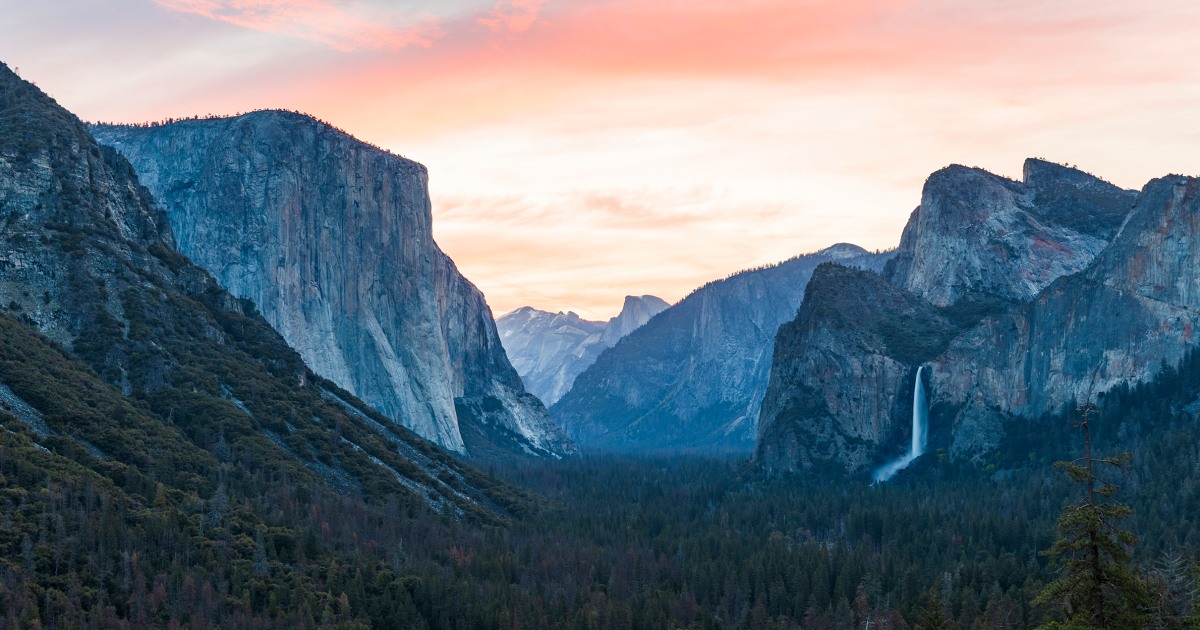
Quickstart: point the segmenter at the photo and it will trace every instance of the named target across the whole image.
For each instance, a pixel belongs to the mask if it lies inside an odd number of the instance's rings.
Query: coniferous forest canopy
[[[592,458],[491,470],[491,474],[535,493],[516,498],[508,521],[455,521],[412,505],[337,496],[290,477],[282,465],[265,462],[249,474],[239,452],[225,453],[206,478],[189,481],[151,464],[123,466],[91,458],[71,439],[41,437],[6,411],[0,441],[1,524],[0,599],[5,627],[248,627],[263,623],[290,627],[569,628],[788,628],[929,627],[940,618],[950,627],[1031,628],[1062,615],[1055,607],[1030,604],[1056,570],[1041,553],[1055,538],[1055,518],[1078,490],[1050,464],[1079,454],[1069,416],[1043,418],[1001,451],[1028,455],[996,465],[953,464],[936,450],[892,483],[873,487],[864,480],[764,476],[745,461],[692,458]],[[1194,402],[1200,394],[1200,354],[1193,353],[1178,370],[1169,369],[1151,385],[1110,393],[1093,423],[1097,451],[1127,450],[1133,459],[1119,495],[1134,511],[1125,524],[1138,538],[1133,562],[1156,593],[1170,596],[1144,612],[1149,627],[1184,627],[1196,604],[1192,563],[1200,550],[1196,472],[1200,434]],[[5,382],[27,384],[12,358],[34,353],[45,368],[39,379],[75,376],[91,381],[85,370],[5,317]],[[105,388],[84,395],[42,386],[42,396],[61,396],[61,403],[104,409]],[[155,459],[190,457],[184,442],[160,442]]]

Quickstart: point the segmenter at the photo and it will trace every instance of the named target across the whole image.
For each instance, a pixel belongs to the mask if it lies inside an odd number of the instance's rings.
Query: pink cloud
[[[496,32],[507,31],[515,33],[520,33],[526,31],[537,21],[540,10],[546,0],[510,0],[506,3],[502,1],[497,2],[490,14],[486,17],[477,19],[479,23]]]
[[[343,52],[359,50],[394,51],[414,46],[427,47],[445,34],[437,19],[428,15],[407,15],[358,3],[329,0],[154,0],[158,5],[170,10],[196,15],[256,31],[277,34],[318,43]]]

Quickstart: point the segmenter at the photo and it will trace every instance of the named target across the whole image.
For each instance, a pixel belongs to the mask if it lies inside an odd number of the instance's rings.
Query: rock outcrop
[[[851,471],[865,470],[878,456],[880,444],[904,444],[899,431],[905,426],[892,420],[910,412],[915,366],[941,353],[961,327],[938,308],[906,290],[889,284],[876,273],[825,263],[813,273],[796,319],[781,326],[775,341],[772,371],[762,404],[757,456],[770,469],[804,469],[821,462],[836,461]]]
[[[621,311],[607,322],[602,338],[605,347],[612,347],[620,340],[645,324],[656,315],[670,307],[669,303],[653,295],[643,295],[641,296],[626,296]]]
[[[839,244],[816,253],[804,255],[770,267],[746,271],[703,286],[608,349],[577,378],[571,390],[550,410],[570,436],[585,448],[622,451],[704,450],[709,451],[747,451],[753,448],[759,408],[766,387],[776,331],[781,324],[794,318],[813,270],[822,262],[837,261],[847,265],[879,270],[890,254],[873,254],[853,245]]]
[[[1086,271],[1053,283],[1033,300],[987,320],[954,341],[931,365],[931,387],[936,401],[961,409],[953,417],[953,453],[974,457],[995,446],[997,430],[978,436],[973,430],[979,425],[1002,426],[1006,415],[1033,417],[1059,411],[1072,402],[1093,401],[1115,386],[1149,381],[1166,365],[1176,365],[1197,342],[1196,334],[1200,321],[1200,180],[1173,175],[1148,182],[1118,234]]]
[[[575,312],[555,313],[524,307],[497,318],[497,329],[509,358],[528,390],[549,406],[558,401],[570,388],[576,377],[596,360],[600,353],[668,307],[666,302],[654,296],[626,296],[622,311],[607,322],[583,320]]]
[[[183,121],[151,127],[98,126],[92,133],[130,160],[145,185],[162,201],[182,252],[214,275],[227,290],[251,301],[315,371],[355,394],[396,422],[453,451],[471,454],[469,439],[483,440],[475,449],[492,452],[497,442],[521,452],[558,456],[572,452],[573,446],[550,420],[539,400],[526,393],[503,351],[490,312],[481,293],[462,276],[433,240],[425,167],[363,143],[310,117],[281,111],[264,111],[231,118]]]
[[[831,292],[811,292],[800,312],[810,314],[781,329],[772,380],[764,405],[758,455],[765,467],[797,471],[825,461],[855,473],[894,454],[909,438],[909,410],[895,402],[911,394],[913,369],[927,364],[933,434],[953,457],[979,460],[999,444],[1012,418],[1058,412],[1072,402],[1093,400],[1115,386],[1150,380],[1164,364],[1178,363],[1191,344],[1198,313],[1197,207],[1194,180],[1174,176],[1151,182],[1140,194],[1115,188],[1080,171],[1029,159],[1023,183],[1009,182],[976,170],[952,167],[930,176],[921,204],[906,228],[899,254],[885,269],[885,278],[908,295],[903,308],[888,303],[851,305]],[[909,331],[908,339],[925,340],[928,347],[914,354],[862,339],[880,324]],[[854,337],[836,323],[852,315]],[[860,277],[852,290],[867,291],[873,282]],[[904,323],[906,310],[925,311],[917,320]],[[834,404],[849,398],[855,405]]]
[[[199,506],[220,478],[254,496],[245,500],[295,504],[297,494],[323,492],[415,511],[427,506],[453,517],[486,519],[497,510],[486,489],[496,484],[405,429],[385,429],[360,401],[316,376],[250,304],[221,288],[212,276],[176,251],[168,219],[122,155],[96,143],[82,122],[0,63],[0,303],[7,312],[0,319],[0,387],[9,408],[31,425],[39,438],[72,439],[78,445],[47,452],[45,461],[58,468],[66,458],[106,478],[100,486],[150,489],[181,503]],[[292,496],[271,495],[263,480],[284,480]]]
[[[903,232],[897,254],[884,272],[890,281],[941,307],[983,295],[1015,302],[1027,301],[1057,278],[1080,271],[1107,245],[1131,207],[1137,193],[1124,190],[1076,170],[1030,158],[1024,165],[1024,182],[1015,182],[975,168],[953,165],[931,175],[924,186],[921,205],[915,210]]]

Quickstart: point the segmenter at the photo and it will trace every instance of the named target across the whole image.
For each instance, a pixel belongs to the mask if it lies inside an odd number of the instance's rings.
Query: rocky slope
[[[77,445],[59,453],[128,489],[138,489],[138,474],[157,478],[173,492],[193,493],[176,499],[193,503],[213,492],[219,479],[250,493],[248,479],[285,478],[292,490],[326,490],[348,499],[389,500],[413,510],[425,505],[455,516],[488,514],[490,501],[478,474],[408,431],[384,429],[359,400],[316,377],[247,301],[225,292],[210,275],[173,249],[174,241],[168,220],[122,156],[97,144],[80,121],[0,64],[0,276],[0,304],[5,305],[1,374],[7,407],[43,421],[30,424],[41,439],[62,438]]]
[[[1056,278],[1083,270],[1114,235],[1135,200],[1136,192],[1123,190],[1080,171],[1032,158],[1024,164],[1024,182],[1015,182],[975,168],[951,166],[932,174],[925,183],[920,206],[914,211],[902,235],[897,254],[884,273],[892,283],[905,288],[941,307],[981,294],[1015,302],[1027,301]]]
[[[906,290],[890,285],[876,273],[823,263],[812,276],[796,319],[781,326],[776,338],[770,378],[762,404],[757,455],[769,469],[809,468],[816,463],[835,460],[852,470],[862,470],[874,461],[881,444],[908,444],[901,439],[902,423],[892,422],[910,410],[915,366],[941,353],[961,326],[932,304]]]
[[[747,271],[705,285],[617,343],[577,378],[572,388],[550,411],[571,437],[587,448],[624,451],[699,449],[704,450],[751,450],[757,430],[758,409],[766,387],[775,335],[778,326],[794,317],[814,268],[829,261],[879,270],[890,254],[872,254],[852,245],[841,244],[769,267]]]
[[[572,452],[573,446],[552,423],[538,399],[526,393],[501,347],[490,312],[481,293],[462,276],[433,240],[425,167],[370,146],[307,116],[279,111],[264,111],[231,118],[183,121],[151,127],[100,126],[92,129],[97,138],[129,159],[146,186],[161,200],[182,251],[235,295],[249,299],[315,371],[355,394],[396,422],[455,452],[473,454],[515,451],[557,456]]]
[[[668,307],[666,302],[654,296],[626,296],[622,311],[606,323],[584,320],[574,312],[552,313],[526,306],[501,316],[496,322],[500,337],[509,358],[528,390],[548,405],[553,405],[569,390],[576,377],[596,360],[600,353]]]
[[[902,402],[912,392],[912,371],[927,364],[934,441],[955,457],[980,460],[1001,441],[1013,418],[1057,412],[1073,401],[1093,400],[1116,385],[1143,382],[1184,356],[1196,324],[1196,209],[1193,180],[1175,177],[1152,181],[1140,194],[1122,191],[1078,171],[1030,159],[1021,184],[954,166],[930,177],[921,206],[907,225],[900,253],[884,272],[888,281],[925,305],[923,317],[906,322],[901,309],[891,306],[850,305],[832,292],[810,294],[800,313],[826,313],[825,318],[799,318],[781,330],[773,372],[779,377],[766,394],[758,454],[763,464],[776,470],[797,470],[825,461],[856,473],[895,454],[908,440],[910,410]],[[908,353],[872,343],[853,344],[876,322],[907,330],[910,338],[927,340],[931,350]],[[856,338],[837,325],[851,313],[858,324]],[[824,397],[804,394],[815,386],[839,382]],[[853,399],[857,405],[810,404],[815,398],[823,402]],[[978,223],[963,223],[963,216],[977,217]],[[861,279],[854,290],[871,282]]]

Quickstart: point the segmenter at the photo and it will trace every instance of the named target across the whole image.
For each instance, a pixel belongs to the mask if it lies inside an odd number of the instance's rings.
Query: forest
[[[1052,467],[1054,459],[1074,457],[1081,448],[1071,414],[1041,419],[1003,449],[1027,454],[1018,465],[956,463],[933,451],[887,485],[836,477],[763,476],[751,462],[737,459],[588,457],[560,463],[533,463],[488,471],[490,475],[531,491],[526,512],[502,522],[458,520],[406,506],[339,496],[262,471],[241,479],[229,468],[207,499],[169,489],[151,476],[129,473],[121,485],[44,450],[74,448],[65,440],[35,442],[36,435],[8,413],[0,437],[0,604],[3,627],[213,627],[604,628],[1033,628],[1062,618],[1061,606],[1032,604],[1060,567],[1043,553],[1055,542],[1057,515],[1080,494],[1078,485]],[[1144,628],[1196,628],[1195,560],[1199,556],[1200,428],[1196,418],[1200,363],[1195,354],[1150,385],[1110,393],[1092,423],[1096,451],[1132,454],[1117,496],[1133,510],[1121,525],[1137,535],[1131,564],[1156,597],[1139,612]]]

